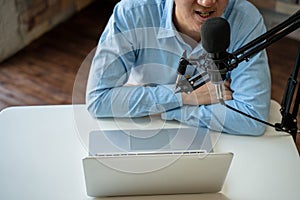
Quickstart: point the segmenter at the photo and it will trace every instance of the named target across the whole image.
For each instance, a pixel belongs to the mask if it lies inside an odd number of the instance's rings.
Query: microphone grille
[[[219,17],[213,17],[215,18],[210,18],[206,20],[203,24],[201,28],[201,38],[203,47],[208,53],[212,53],[225,52],[228,47],[229,47],[230,41],[230,26],[228,22],[228,21],[223,18]]]

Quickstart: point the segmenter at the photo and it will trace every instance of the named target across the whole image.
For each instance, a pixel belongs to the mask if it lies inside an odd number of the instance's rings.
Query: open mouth
[[[195,13],[199,15],[200,17],[205,18],[209,17],[210,16],[214,13],[214,11],[206,12],[195,11]]]

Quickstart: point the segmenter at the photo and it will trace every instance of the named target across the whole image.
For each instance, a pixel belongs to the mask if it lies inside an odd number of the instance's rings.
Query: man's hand
[[[215,86],[213,83],[209,82],[195,90],[190,94],[182,93],[182,101],[184,105],[206,105],[211,104],[218,103],[218,99],[217,99]],[[225,81],[223,85],[224,85],[223,90],[223,99],[226,100],[232,100],[232,92],[233,92],[230,88],[230,81]]]

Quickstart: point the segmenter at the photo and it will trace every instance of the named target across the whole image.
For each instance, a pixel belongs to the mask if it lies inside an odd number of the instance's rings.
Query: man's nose
[[[212,7],[216,2],[216,0],[197,0],[197,3],[201,5],[201,6],[208,7]]]

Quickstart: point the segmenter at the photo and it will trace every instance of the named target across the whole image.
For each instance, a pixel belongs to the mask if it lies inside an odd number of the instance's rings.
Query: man
[[[179,60],[185,50],[188,57],[197,58],[205,53],[202,47],[200,31],[202,25],[208,18],[221,16],[227,20],[231,27],[231,42],[227,52],[233,52],[266,31],[262,17],[254,6],[245,0],[144,0],[140,1],[122,0],[116,7],[100,39],[90,71],[86,97],[88,109],[93,117],[138,117],[156,114],[160,114],[164,120],[176,120],[190,125],[206,127],[215,130],[233,134],[254,135],[262,135],[266,126],[232,111],[217,103],[214,86],[210,81],[190,94],[182,93],[174,94],[173,90],[177,75],[176,72]],[[266,52],[261,51],[247,62],[241,63],[238,67],[228,74],[230,81],[224,83],[224,98],[227,104],[262,120],[268,120],[270,97],[270,76],[267,59]],[[193,75],[198,70],[190,65],[187,70],[188,74]]]

